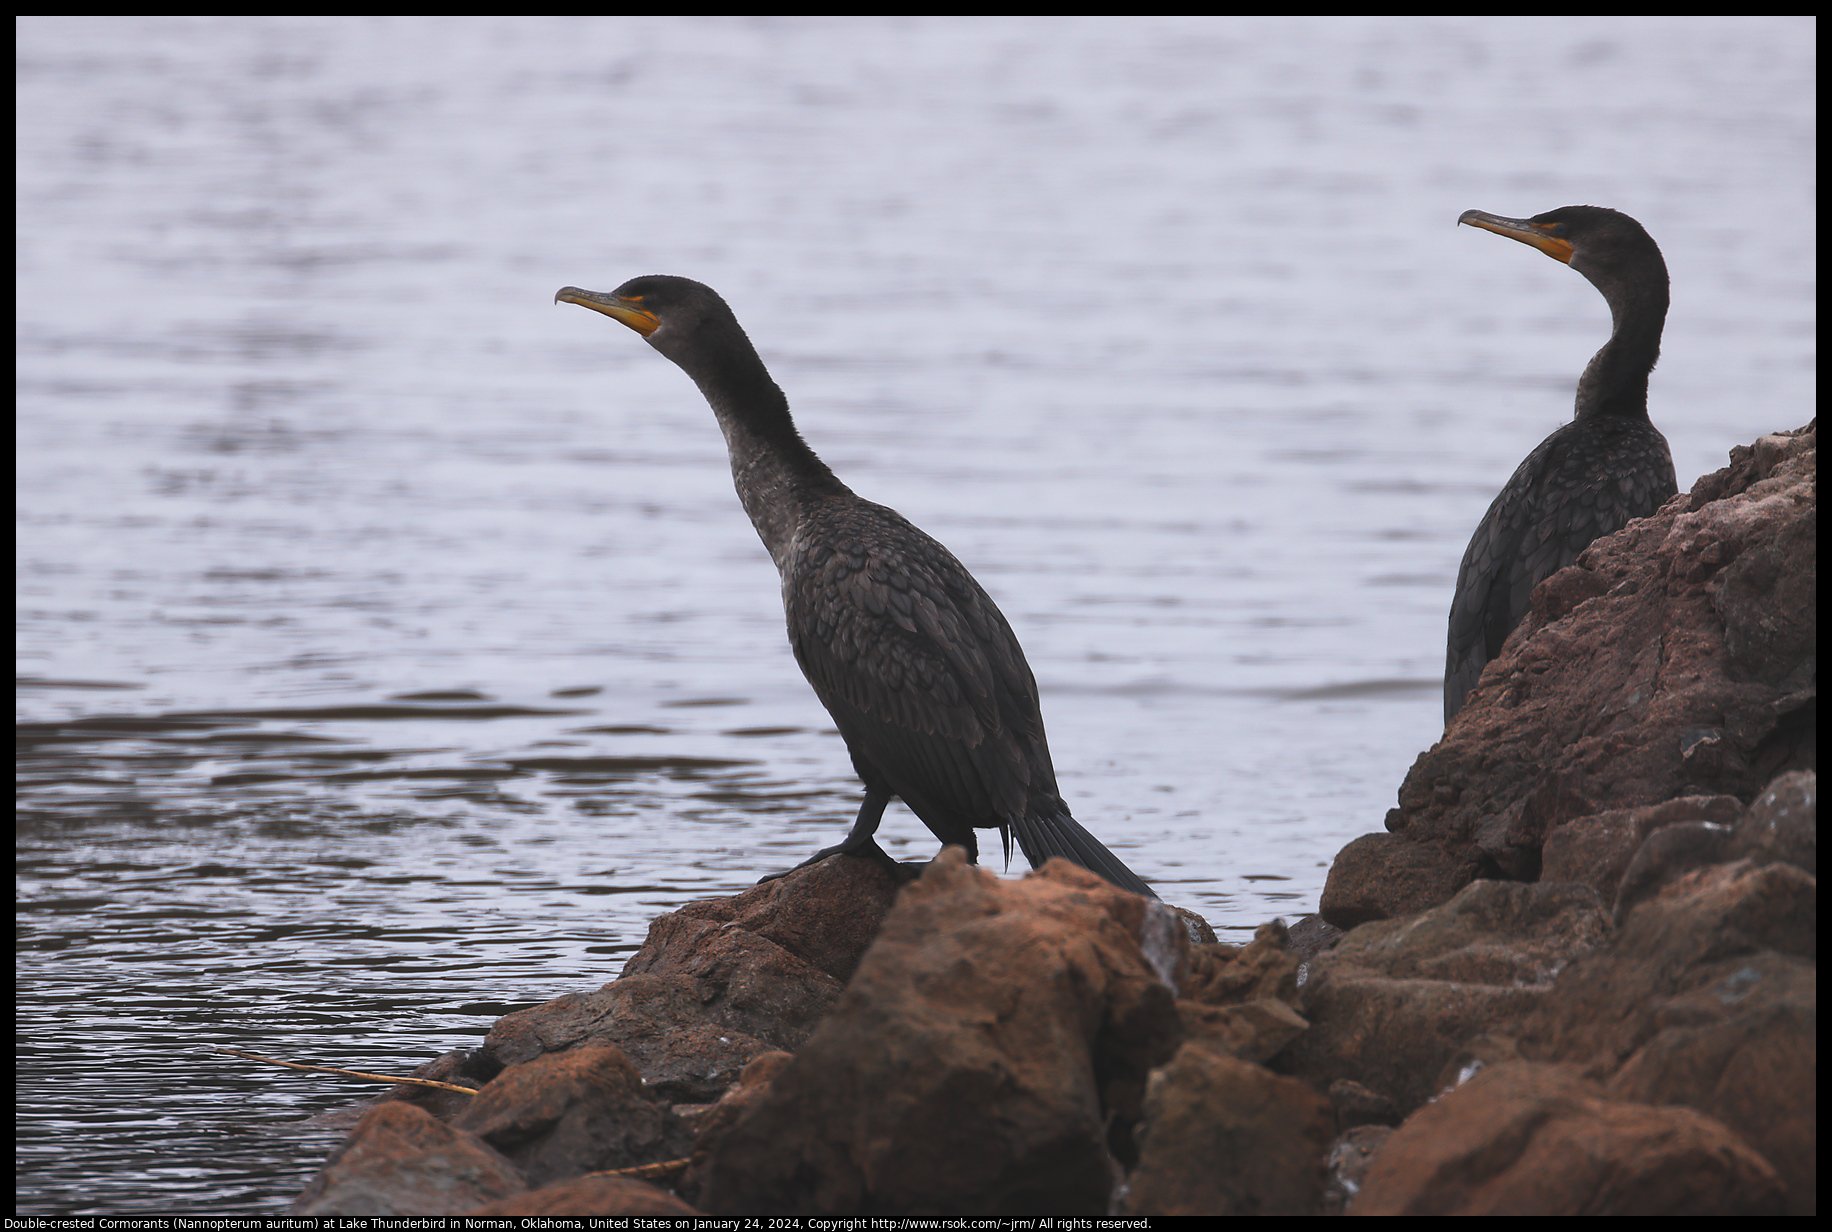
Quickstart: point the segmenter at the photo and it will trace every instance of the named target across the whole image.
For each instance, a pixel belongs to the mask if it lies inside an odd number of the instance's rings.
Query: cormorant
[[[1033,676],[1013,631],[988,595],[951,552],[893,510],[859,498],[805,444],[792,421],[787,402],[726,302],[710,288],[686,278],[644,275],[607,294],[563,287],[555,299],[587,307],[628,325],[692,378],[711,406],[726,439],[738,496],[781,575],[788,634],[797,661],[843,737],[866,794],[847,839],[814,855],[805,865],[839,852],[873,858],[897,868],[873,838],[889,799],[899,796],[944,844],[959,844],[977,861],[976,827],[999,829],[1009,861],[1013,835],[1033,867],[1060,855],[1133,892],[1155,897],[1151,888],[1072,818],[1057,789]]]
[[[1611,337],[1589,362],[1577,385],[1574,421],[1550,434],[1517,468],[1479,523],[1462,559],[1449,618],[1444,704],[1447,725],[1527,609],[1535,585],[1575,560],[1591,542],[1659,509],[1678,489],[1667,441],[1648,419],[1647,378],[1656,361],[1669,300],[1668,272],[1658,246],[1635,219],[1606,207],[1567,206],[1526,219],[1505,218],[1471,209],[1457,220],[1529,244],[1583,274],[1604,296],[1614,320]]]

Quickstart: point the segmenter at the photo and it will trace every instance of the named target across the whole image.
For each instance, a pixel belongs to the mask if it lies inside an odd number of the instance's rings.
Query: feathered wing
[[[1472,536],[1461,563],[1449,619],[1445,684],[1445,719],[1448,723],[1529,608],[1533,588],[1571,563],[1595,540],[1618,531],[1632,519],[1651,515],[1678,490],[1665,437],[1644,420],[1579,420],[1554,432],[1529,454],[1502,488]],[[1611,473],[1620,477],[1613,483],[1599,482]]]
[[[892,511],[854,499],[810,522],[783,578],[790,643],[805,674],[841,730],[862,776],[899,796],[945,841],[973,846],[973,827],[1005,827],[1008,818],[1028,811],[1034,794],[1055,800],[1055,786],[1031,673],[1015,637],[991,600],[948,551]]]
[[[891,510],[851,498],[812,516],[791,553],[783,581],[788,632],[797,661],[839,728],[865,783],[899,796],[944,843],[958,843],[977,853],[974,828],[997,828],[1008,846],[1014,834],[1033,866],[1060,854],[1138,892],[1149,892],[1138,878],[1070,817],[1058,794],[1032,674],[1016,637],[992,600],[947,549]]]

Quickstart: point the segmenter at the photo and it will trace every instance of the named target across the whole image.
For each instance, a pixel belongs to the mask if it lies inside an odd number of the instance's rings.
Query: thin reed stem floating
[[[473,1088],[431,1080],[408,1077],[392,1077],[339,1068],[308,1065],[283,1061],[239,1050],[217,1047],[213,1051],[268,1064],[304,1071],[331,1074],[366,1081],[400,1085],[414,1085],[472,1095],[478,1093]]]

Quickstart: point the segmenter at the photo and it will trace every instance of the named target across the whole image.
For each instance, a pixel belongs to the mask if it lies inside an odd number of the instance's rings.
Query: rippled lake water
[[[1573,202],[1615,205],[1647,224],[1673,269],[1673,309],[1650,399],[1685,486],[1757,434],[1806,422],[1814,408],[1814,25],[1809,19],[1372,19],[28,17],[18,29],[18,1210],[35,1215],[278,1210],[333,1142],[300,1122],[372,1090],[228,1060],[214,1046],[392,1073],[478,1039],[501,1013],[611,980],[656,913],[746,886],[844,835],[859,796],[843,747],[787,651],[774,572],[733,496],[719,433],[692,384],[631,332],[550,298],[655,271],[698,277],[733,303],[820,454],[861,494],[896,508],[954,549],[1005,609],[1037,674],[1060,782],[1076,815],[1164,893],[1232,935],[1313,909],[1333,852],[1380,823],[1409,764],[1439,735],[1444,613],[1466,536],[1516,462],[1569,414],[1575,376],[1609,330],[1603,301],[1571,270],[1454,221],[1468,207],[1521,216]],[[904,860],[935,850],[921,823],[894,806],[881,837]]]

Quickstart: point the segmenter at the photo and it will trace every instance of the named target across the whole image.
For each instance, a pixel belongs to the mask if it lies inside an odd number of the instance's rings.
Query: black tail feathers
[[[1046,817],[1027,817],[1014,820],[1012,827],[1019,846],[1033,867],[1039,867],[1051,857],[1060,856],[1101,876],[1116,886],[1134,893],[1153,898],[1159,896],[1064,809]]]

